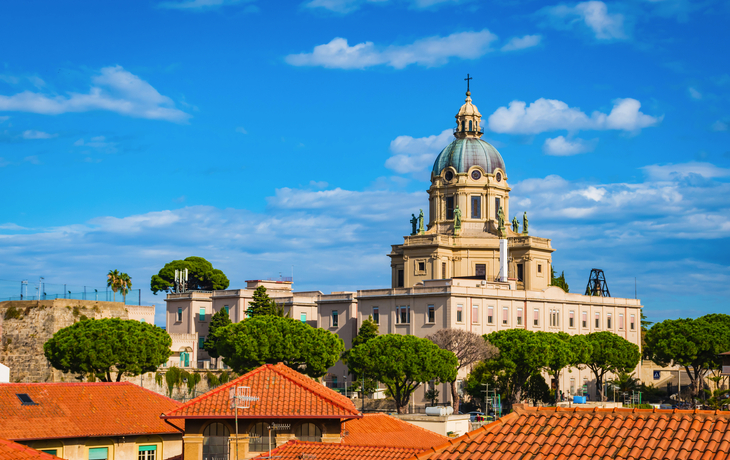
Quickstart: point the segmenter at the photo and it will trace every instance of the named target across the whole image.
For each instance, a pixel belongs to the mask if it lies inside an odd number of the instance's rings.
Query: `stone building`
[[[52,368],[46,359],[43,350],[44,343],[54,335],[57,331],[83,319],[117,318],[135,320],[154,324],[155,306],[130,306],[120,302],[114,302],[66,299],[34,301],[10,301],[0,302],[0,362],[10,367],[10,382],[49,382],[73,379],[75,376],[65,374]]]

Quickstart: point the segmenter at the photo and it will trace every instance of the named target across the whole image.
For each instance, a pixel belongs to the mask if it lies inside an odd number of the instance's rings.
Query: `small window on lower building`
[[[463,306],[461,305],[457,305],[457,316],[456,320],[458,324],[459,323],[463,322]]]
[[[518,308],[517,311],[517,325],[520,326],[523,324],[523,310],[522,308]]]
[[[201,307],[199,310],[199,320],[201,321],[205,321],[206,319],[206,309]]]
[[[619,322],[618,326],[619,330],[623,330],[624,328],[624,315],[623,313],[619,313]]]
[[[534,310],[533,325],[534,326],[539,326],[539,315],[540,317],[539,309],[535,308]]]
[[[225,305],[224,308],[226,312],[226,314],[230,316],[230,310],[228,305]]]
[[[307,321],[307,314],[305,313],[301,313],[300,316],[300,321],[304,323]]]
[[[569,311],[569,327],[572,328],[574,327],[574,311]]]
[[[494,322],[494,307],[489,306],[487,310],[487,323],[489,324],[493,324]]]
[[[517,264],[517,281],[524,281],[524,265],[522,264]]]
[[[182,321],[183,311],[183,310],[180,306],[177,311],[177,321],[180,322]]]
[[[89,453],[88,460],[108,460],[109,458],[108,451],[108,447],[98,447],[96,448],[89,448]]]
[[[404,287],[404,271],[403,269],[399,269],[398,271],[397,269],[397,287]]]
[[[472,308],[472,324],[478,324],[479,322],[479,306],[477,305],[473,305]]]
[[[504,325],[508,325],[509,312],[508,307],[503,307],[503,313],[502,324]]]
[[[157,445],[144,445],[139,447],[138,456],[138,460],[156,460],[156,453]]]
[[[635,330],[635,316],[636,315],[632,314],[630,316],[630,328],[631,330]]]
[[[606,328],[610,330],[612,327],[612,314],[610,313],[607,314],[607,319]]]
[[[331,326],[334,327],[338,327],[339,323],[338,318],[338,312],[336,311],[332,311],[331,314]]]
[[[432,305],[428,305],[427,314],[427,323],[435,323],[435,307]]]
[[[582,314],[582,326],[583,328],[587,328],[587,312],[584,311]]]
[[[57,456],[58,450],[56,449],[42,449],[41,452],[47,453],[52,455]]]
[[[540,274],[542,273],[542,264],[538,264],[537,267],[537,273]]]
[[[205,338],[204,336],[199,336],[199,340],[198,345],[199,345],[199,349],[203,349],[204,348]]]
[[[418,268],[419,272],[423,272],[426,270],[426,266],[425,262],[421,261],[419,261],[418,264]]]
[[[379,307],[373,307],[372,314],[373,321],[377,324],[380,324],[379,319]]]
[[[600,328],[600,313],[596,312],[595,315],[595,327],[596,329]]]

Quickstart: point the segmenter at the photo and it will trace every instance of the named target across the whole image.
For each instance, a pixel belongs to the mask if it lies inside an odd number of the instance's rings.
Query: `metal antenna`
[[[247,386],[231,386],[229,393],[230,407],[235,410],[236,448],[236,460],[238,460],[239,444],[238,415],[238,409],[247,409],[251,407],[251,401],[258,401],[259,397],[251,396],[251,388]]]

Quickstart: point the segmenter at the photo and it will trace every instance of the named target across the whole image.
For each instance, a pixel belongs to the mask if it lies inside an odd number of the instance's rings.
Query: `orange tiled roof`
[[[304,375],[289,368],[281,363],[275,365],[269,364],[262,366],[196,398],[181,406],[163,414],[161,418],[233,418],[236,412],[230,407],[229,390],[235,386],[247,386],[251,388],[251,395],[259,399],[250,403],[249,409],[239,409],[238,418],[335,418],[340,419],[361,417],[351,400]]]
[[[51,439],[81,437],[176,433],[180,432],[159,418],[159,414],[179,406],[178,402],[128,382],[98,383],[0,383],[0,436],[11,440]],[[27,394],[35,404],[23,404],[17,394]],[[185,426],[178,421],[179,427]]]
[[[342,425],[342,444],[415,448],[422,450],[440,445],[446,442],[449,438],[439,434],[391,416],[379,413],[365,414],[363,418],[348,421]]]
[[[730,458],[730,412],[622,409],[550,408],[519,408],[514,412],[496,421],[449,442],[416,455],[413,459],[505,460],[530,459],[585,460],[601,458],[620,459],[680,459],[701,460]]]
[[[335,443],[307,442],[292,440],[271,451],[271,457],[280,460],[364,460],[405,459],[412,457],[422,450],[410,448],[377,446],[358,446]],[[255,458],[257,459],[268,459],[270,453],[266,452]]]
[[[42,452],[26,446],[4,439],[0,438],[0,460],[61,460],[60,458],[54,455]]]

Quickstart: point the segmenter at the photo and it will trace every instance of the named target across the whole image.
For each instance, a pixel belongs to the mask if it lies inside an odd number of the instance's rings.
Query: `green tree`
[[[203,348],[213,358],[219,358],[219,355],[217,351],[217,340],[215,336],[216,331],[220,328],[222,328],[232,324],[228,313],[225,308],[222,308],[212,316],[210,322],[208,334],[204,343]]]
[[[414,390],[423,383],[432,381],[441,382],[450,382],[456,379],[458,360],[452,352],[442,349],[429,340],[409,335],[387,334],[373,338],[351,350],[349,356],[349,363],[386,385],[395,402],[398,413],[403,413]]]
[[[539,331],[535,333],[541,341],[544,341],[547,347],[547,354],[544,369],[556,382],[555,394],[556,398],[560,390],[560,374],[565,368],[574,364],[576,360],[574,354],[569,334],[562,332],[555,333]]]
[[[548,366],[549,345],[546,341],[544,335],[538,335],[534,332],[523,329],[509,329],[491,333],[484,337],[488,342],[497,347],[499,354],[496,358],[486,361],[486,374],[500,382],[508,403],[520,403],[529,378]]]
[[[257,287],[253,294],[253,298],[251,302],[249,302],[249,307],[246,312],[249,317],[261,316],[265,315],[284,316],[281,314],[277,314],[277,305],[275,301],[268,296],[266,286],[260,285],[262,286]]]
[[[688,319],[666,320],[655,324],[646,332],[646,354],[656,363],[663,366],[673,363],[684,367],[691,384],[691,393],[694,401],[699,395],[699,391],[704,385],[703,380],[710,370],[718,368],[721,364],[718,354],[730,350],[730,316],[723,314],[711,314],[695,319]]]
[[[313,378],[321,377],[339,360],[344,348],[343,342],[337,335],[323,329],[315,328],[294,319],[268,315],[254,317],[217,329],[215,335],[217,353],[223,358],[223,362],[239,373],[247,372],[266,363],[274,364],[281,362],[288,366]]]
[[[555,276],[556,272],[551,264],[551,281],[550,285],[559,287],[567,293],[569,292],[569,286],[565,279],[564,270],[561,274],[561,276],[557,277]]]
[[[604,400],[604,390],[603,386],[605,378],[608,373],[618,374],[622,372],[629,372],[636,368],[641,357],[638,346],[611,332],[607,331],[589,333],[586,337],[591,345],[591,352],[588,358],[583,364],[592,371],[596,379],[596,385],[599,402]]]
[[[93,374],[100,380],[109,382],[114,381],[112,374],[116,373],[116,381],[121,381],[122,375],[132,376],[154,371],[170,357],[172,341],[168,333],[163,329],[153,325],[132,320],[122,320],[115,318],[81,321],[58,331],[44,345],[44,354],[53,367],[62,371],[82,375]]]
[[[550,387],[546,382],[542,374],[540,373],[535,373],[529,377],[525,389],[524,395],[525,399],[531,400],[535,403],[548,403],[552,401],[552,396]]]
[[[124,303],[126,303],[126,296],[132,288],[132,284],[131,277],[126,273],[120,273],[118,280],[118,289],[122,294],[124,299]]]
[[[188,285],[188,290],[221,290],[226,289],[229,285],[229,280],[221,270],[213,268],[212,264],[203,258],[194,256],[181,260],[174,260],[168,263],[161,269],[157,275],[153,275],[151,279],[151,290],[155,294],[161,291],[171,291],[174,286],[174,276],[175,270],[183,270],[187,268],[189,272]]]
[[[107,287],[111,288],[113,292],[113,301],[115,301],[115,296],[120,287],[120,273],[117,269],[108,271],[107,280]]]
[[[640,387],[640,383],[638,379],[634,378],[632,375],[625,371],[621,371],[616,375],[614,379],[609,382],[616,392],[620,393],[624,393],[629,392],[636,390]]]
[[[379,335],[379,329],[377,324],[373,320],[371,315],[367,320],[363,321],[358,333],[353,339],[351,348],[343,353],[342,358],[343,363],[347,365],[349,373],[353,376],[352,383],[352,389],[359,388],[363,391],[362,398],[367,393],[372,393],[377,389],[378,383],[369,375],[362,370],[355,367],[348,360],[350,351],[357,346],[365,343]],[[363,383],[364,379],[364,386],[362,389]]]
[[[430,389],[425,392],[424,396],[426,400],[430,401],[432,408],[434,405],[435,407],[439,397],[439,390],[435,388],[431,389]]]

